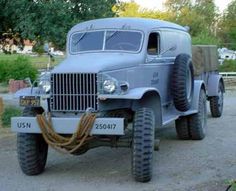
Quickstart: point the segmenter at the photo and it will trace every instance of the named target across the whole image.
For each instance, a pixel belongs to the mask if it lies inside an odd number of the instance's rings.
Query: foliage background
[[[45,42],[52,42],[55,47],[63,50],[65,47],[66,35],[69,29],[75,24],[83,21],[100,18],[117,16],[128,17],[139,17],[161,19],[174,22],[184,26],[190,26],[190,32],[193,38],[193,43],[208,44],[217,44],[221,46],[225,46],[229,48],[236,49],[236,0],[232,0],[232,1],[224,12],[220,13],[213,0],[166,0],[164,6],[165,7],[164,11],[153,10],[141,8],[140,6],[133,1],[129,2],[122,2],[118,0],[101,0],[97,1],[89,0],[18,0],[11,1],[7,0],[0,0],[0,44],[6,45],[5,44],[10,43],[22,45],[24,39],[29,39],[35,41],[37,46],[41,45]],[[10,38],[12,41],[8,42]]]
[[[38,71],[37,70],[35,66],[33,66],[29,59],[26,57],[19,56],[14,59],[9,60],[9,59],[0,61],[0,82],[4,82],[6,83],[11,79],[19,80],[23,80],[28,77],[33,81],[37,78]]]
[[[115,0],[101,0],[97,1],[89,0],[67,0],[69,1],[61,0],[16,0],[12,1],[6,0],[0,0],[0,44],[6,45],[5,44],[9,43],[9,39],[12,39],[14,44],[22,45],[23,39],[27,39],[38,42],[36,44],[42,44],[46,41],[52,42],[56,48],[62,49],[65,48],[66,35],[68,31],[74,24],[87,20],[98,18],[106,17],[110,17],[115,16],[111,9],[116,2]]]
[[[125,2],[121,2],[117,4],[113,7],[113,11],[119,16],[126,17],[139,17],[159,19],[165,20],[169,21],[174,22],[183,26],[189,26],[193,44],[214,44],[236,50],[236,0],[233,0],[228,6],[226,10],[222,13],[220,13],[213,0],[198,0],[194,1],[190,0],[166,0],[164,5],[165,9],[164,11],[152,10],[142,8],[137,4],[133,1],[127,3]]]
[[[98,1],[88,0],[16,0],[12,1],[6,0],[0,0],[0,44],[3,45],[3,51],[6,52],[5,46],[15,44],[23,47],[23,39],[28,39],[35,42],[34,50],[40,53],[44,53],[42,47],[45,42],[51,42],[56,49],[65,50],[66,35],[69,29],[77,23],[92,19],[108,17],[136,17],[151,18],[165,20],[177,23],[183,26],[189,26],[193,44],[215,44],[221,47],[225,47],[236,50],[236,0],[232,0],[224,12],[220,13],[213,0],[166,0],[164,6],[165,9],[162,11],[142,8],[133,1],[127,2],[116,0],[100,0]],[[2,76],[0,78],[8,78],[6,74],[0,71]],[[0,70],[4,69],[4,64],[2,64]],[[231,68],[234,68],[233,62],[231,62]],[[6,64],[7,61],[0,60]],[[17,62],[23,62],[19,60]]]

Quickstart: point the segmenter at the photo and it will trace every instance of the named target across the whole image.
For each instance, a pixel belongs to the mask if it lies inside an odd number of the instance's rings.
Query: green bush
[[[21,116],[22,112],[20,109],[12,106],[9,106],[5,108],[3,113],[2,116],[2,123],[4,127],[9,127],[11,123],[11,117],[20,116]]]
[[[236,72],[236,60],[224,60],[223,64],[219,66],[219,71],[222,72]]]
[[[192,38],[192,44],[195,45],[219,45],[220,43],[220,41],[216,37],[212,35],[208,32],[202,32],[200,33],[196,36]]]
[[[9,61],[7,61],[3,60],[5,61],[0,61],[0,82],[6,82],[7,70],[7,65],[9,65]]]
[[[0,82],[7,82],[10,80],[8,79],[22,80],[28,77],[33,81],[37,78],[37,69],[33,66],[28,58],[22,56],[18,56],[16,59],[10,60],[1,60],[0,63]]]

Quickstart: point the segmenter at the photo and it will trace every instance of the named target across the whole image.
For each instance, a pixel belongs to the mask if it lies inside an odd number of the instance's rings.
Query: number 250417
[[[95,129],[115,129],[116,128],[116,124],[95,124]]]

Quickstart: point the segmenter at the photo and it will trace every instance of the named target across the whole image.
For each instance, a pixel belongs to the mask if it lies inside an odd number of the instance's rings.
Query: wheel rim
[[[201,122],[203,133],[204,135],[206,133],[206,129],[207,115],[207,108],[206,103],[206,99],[204,96],[202,103],[202,117],[201,115],[202,119]]]
[[[188,68],[187,73],[186,87],[187,93],[187,98],[189,101],[191,97],[192,85],[192,74],[190,68]]]
[[[221,86],[220,86],[218,94],[218,107],[220,112],[222,112],[223,106],[223,92]]]

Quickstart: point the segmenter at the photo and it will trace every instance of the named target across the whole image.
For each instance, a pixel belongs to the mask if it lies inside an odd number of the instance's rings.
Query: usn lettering
[[[24,129],[27,128],[31,128],[31,123],[22,122],[18,122],[20,123],[17,123],[17,127],[20,128]]]

